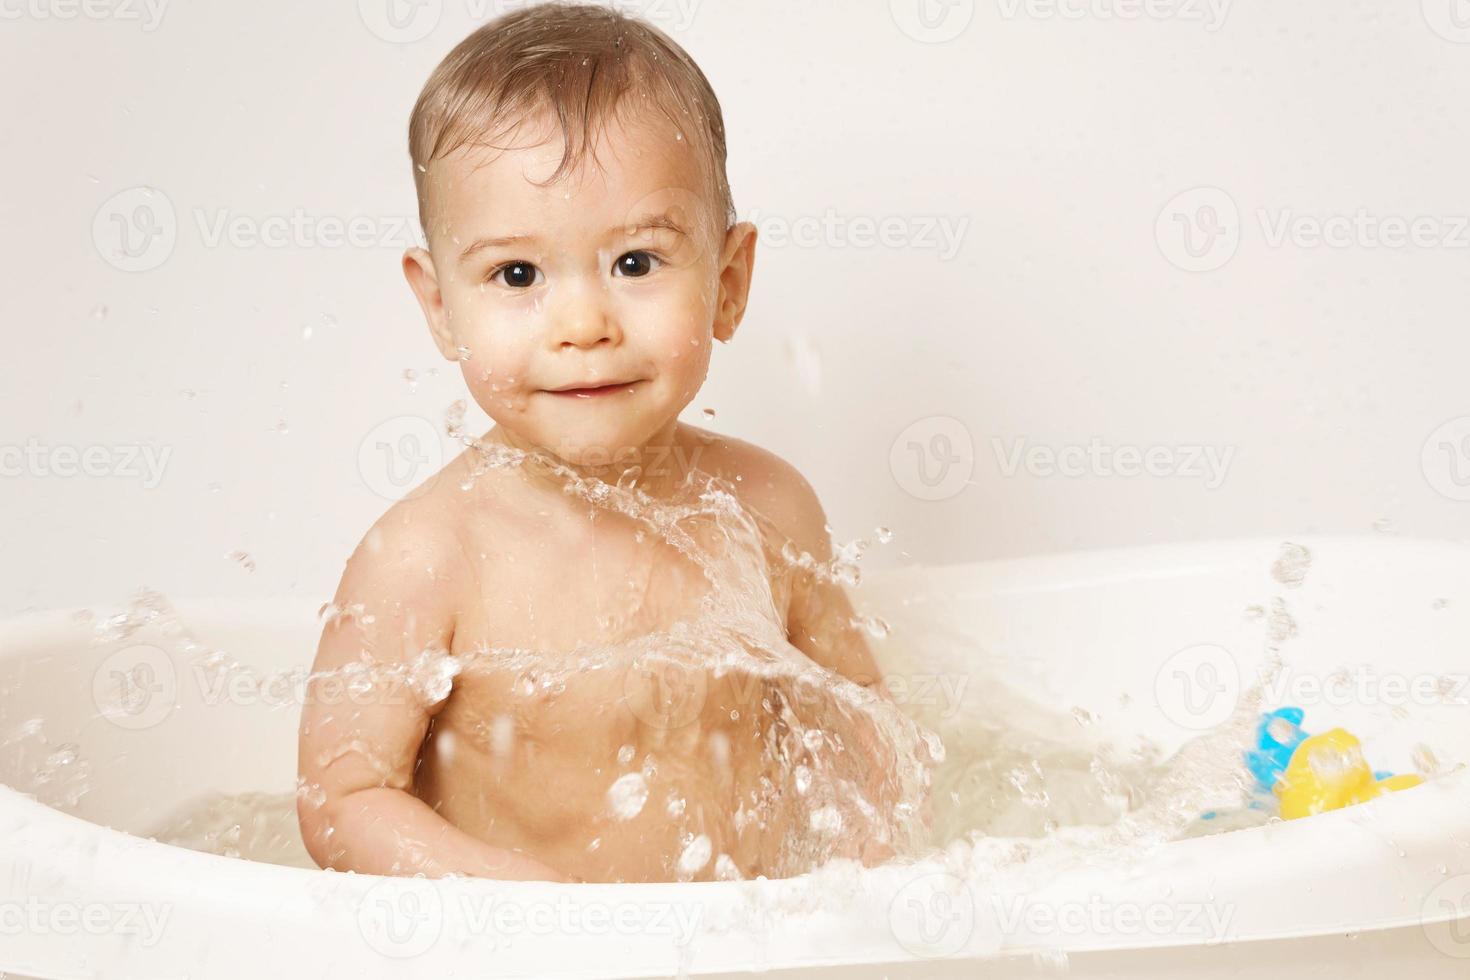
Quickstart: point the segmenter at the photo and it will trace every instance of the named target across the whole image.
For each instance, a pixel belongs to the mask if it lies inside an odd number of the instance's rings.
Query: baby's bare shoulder
[[[432,579],[453,575],[464,560],[464,534],[472,495],[459,490],[468,469],[462,457],[450,462],[436,474],[389,507],[368,530],[349,560],[347,567],[360,566],[370,579],[403,582],[403,572],[416,579],[427,573]],[[487,496],[482,493],[474,495],[478,500]]]
[[[774,527],[804,550],[814,553],[828,537],[825,531],[827,520],[818,496],[812,486],[795,466],[772,451],[738,438],[695,430],[705,450],[698,464],[700,468],[732,486],[742,506],[766,518]]]

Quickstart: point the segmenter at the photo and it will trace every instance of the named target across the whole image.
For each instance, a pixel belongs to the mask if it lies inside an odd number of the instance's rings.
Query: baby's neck
[[[654,499],[667,500],[675,496],[697,467],[699,453],[696,439],[674,418],[642,446],[620,448],[612,462],[576,462],[568,460],[549,449],[523,439],[502,425],[497,425],[478,440],[483,445],[503,447],[528,454],[525,462],[515,468],[518,475],[529,488],[563,497],[566,483],[577,478],[636,488]]]

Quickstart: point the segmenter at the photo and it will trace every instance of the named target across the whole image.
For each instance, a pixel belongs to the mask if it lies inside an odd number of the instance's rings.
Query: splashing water
[[[729,485],[695,468],[668,497],[652,498],[631,479],[612,484],[581,476],[553,457],[463,439],[477,449],[466,485],[532,461],[565,480],[563,489],[599,511],[622,515],[691,566],[706,589],[684,618],[610,642],[585,643],[570,651],[487,646],[454,652],[430,649],[395,665],[363,662],[298,678],[305,685],[331,679],[357,695],[389,683],[406,685],[428,707],[450,699],[462,678],[502,677],[518,705],[495,716],[430,732],[420,756],[420,773],[428,787],[439,777],[451,802],[466,782],[487,779],[485,767],[529,765],[526,740],[511,714],[554,716],[558,700],[637,717],[636,736],[586,748],[588,762],[571,781],[597,783],[584,799],[566,790],[567,776],[556,777],[571,819],[556,828],[563,841],[607,863],[587,880],[722,880],[799,875],[839,857],[856,859],[876,843],[884,854],[916,858],[931,845],[925,819],[934,766],[944,756],[941,739],[879,694],[816,664],[788,642],[779,591],[803,579],[855,584],[861,547],[839,547],[831,561],[820,561],[787,542],[764,517],[744,508]],[[156,839],[232,856],[312,867],[293,831],[297,801],[321,804],[321,787],[303,785],[293,794],[212,795],[175,813],[151,833]],[[118,638],[168,616],[155,599],[106,623],[108,638]],[[220,650],[195,649],[195,664],[234,676],[251,670]],[[356,603],[322,608],[324,624],[350,619],[371,624],[374,614]],[[375,750],[358,737],[323,751],[328,760],[355,753],[371,760]],[[857,635],[886,633],[882,620],[866,618],[839,625]],[[446,420],[446,430],[459,435],[463,418],[456,408]],[[550,806],[533,815],[553,826],[562,817]],[[636,866],[619,857],[634,849],[641,855]],[[451,804],[439,812],[456,823]],[[606,764],[591,765],[604,748]],[[435,723],[455,709],[451,701]]]
[[[632,481],[613,485],[584,477],[543,456],[538,463],[565,478],[564,491],[604,511],[623,515],[696,565],[709,587],[695,614],[651,632],[563,651],[492,647],[457,654],[429,649],[400,665],[362,663],[302,677],[304,683],[331,676],[360,691],[384,682],[385,671],[430,706],[451,699],[458,680],[493,667],[523,701],[549,703],[600,675],[621,677],[612,687],[655,739],[613,741],[595,796],[599,813],[582,828],[582,849],[605,856],[631,840],[657,845],[657,864],[643,880],[735,880],[755,873],[774,878],[810,872],[843,873],[833,859],[856,857],[861,842],[880,841],[900,861],[941,853],[959,875],[982,877],[1023,865],[1035,873],[1084,857],[1124,859],[1173,839],[1265,822],[1269,814],[1245,809],[1249,776],[1240,763],[1267,686],[1281,668],[1280,649],[1297,631],[1286,600],[1278,596],[1260,609],[1269,655],[1267,669],[1241,697],[1231,720],[1164,759],[1146,744],[1125,752],[1067,737],[1093,720],[1089,711],[1051,708],[1019,696],[1004,677],[975,676],[972,688],[984,692],[962,719],[931,717],[920,704],[908,713],[868,689],[814,665],[787,641],[772,583],[803,575],[841,584],[857,583],[861,543],[838,548],[826,563],[784,542],[761,516],[743,508],[727,484],[700,472],[669,499],[654,500]],[[295,827],[297,801],[321,804],[321,788],[303,783],[290,793],[213,794],[161,821],[151,835],[162,841],[234,857],[312,868]],[[249,666],[190,639],[160,596],[147,594],[128,610],[94,624],[98,642],[122,641],[144,627],[160,627],[208,670],[248,674]],[[11,736],[25,742],[44,801],[67,809],[85,792],[86,765],[68,745],[51,745],[35,726]],[[523,748],[509,714],[501,714],[485,724],[486,757],[513,762]],[[531,453],[478,443],[470,481],[526,463]],[[1271,571],[1278,584],[1296,590],[1311,567],[1307,550],[1288,545]],[[683,764],[692,756],[676,739],[680,732],[700,734],[718,793]],[[327,606],[322,620],[373,619],[362,606]],[[862,616],[844,625],[876,637],[890,634],[887,622]],[[931,638],[911,631],[898,639],[920,655]],[[720,682],[744,693],[731,704],[719,700]],[[693,724],[712,713],[729,719],[717,727]],[[1202,812],[1226,810],[1230,818],[1202,823]],[[354,743],[333,747],[337,754],[372,751]],[[448,741],[439,746],[448,756],[472,755]],[[457,434],[463,416],[453,411],[446,427]]]

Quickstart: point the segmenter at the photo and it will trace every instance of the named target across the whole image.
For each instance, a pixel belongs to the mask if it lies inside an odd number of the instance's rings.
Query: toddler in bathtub
[[[705,541],[655,534],[638,514],[594,506],[567,484],[635,489],[652,506],[675,499],[692,475],[715,477],[756,521],[767,562],[758,563],[777,644],[836,689],[892,707],[849,601],[833,576],[815,573],[833,558],[822,506],[801,474],[771,452],[678,421],[705,381],[713,340],[730,341],[745,311],[754,264],[756,230],[733,219],[721,109],[704,75],[681,48],[650,26],[601,7],[557,5],[528,7],[482,26],[433,71],[411,115],[410,149],[427,249],[409,249],[402,266],[442,356],[459,364],[474,399],[497,424],[473,446],[381,517],[349,559],[313,664],[313,677],[370,676],[372,697],[308,697],[299,738],[299,820],[308,851],[321,867],[384,874],[587,881],[705,880],[771,874],[785,837],[814,831],[752,817],[772,794],[771,685],[728,665],[713,671],[698,643],[652,679],[633,675],[636,639],[700,617],[711,580],[691,555],[729,531],[715,524]],[[897,744],[808,693],[808,712],[872,776],[847,783],[875,790],[862,808],[893,805],[880,788]],[[885,841],[828,826],[840,838],[831,853],[872,863],[894,854]],[[612,651],[577,670],[575,651]]]

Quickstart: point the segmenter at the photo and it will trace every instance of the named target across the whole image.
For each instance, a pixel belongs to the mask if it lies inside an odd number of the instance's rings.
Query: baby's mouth
[[[544,393],[567,398],[597,398],[631,391],[639,380],[624,382],[614,382],[581,386],[562,387],[554,389],[543,389]]]

